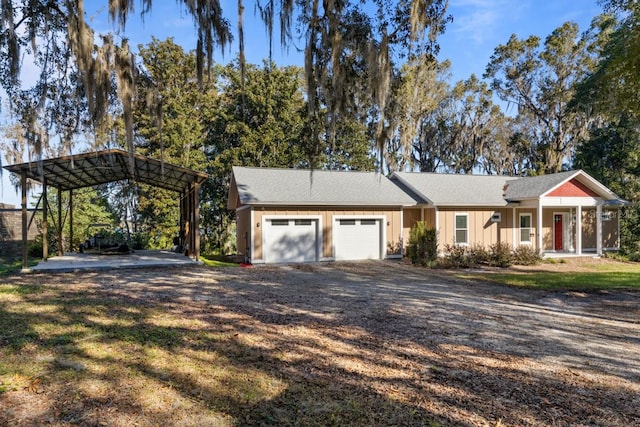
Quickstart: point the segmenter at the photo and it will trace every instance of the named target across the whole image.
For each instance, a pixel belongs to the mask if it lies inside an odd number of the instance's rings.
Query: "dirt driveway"
[[[399,411],[396,418],[380,414],[348,423],[358,425],[389,425],[395,418],[406,424],[427,425],[431,420],[443,425],[481,426],[485,425],[640,426],[640,292],[574,293],[520,290],[483,283],[463,282],[444,275],[394,262],[366,262],[293,266],[263,266],[214,270],[203,268],[163,271],[105,272],[80,278],[67,274],[47,278],[48,283],[100,292],[132,305],[139,301],[214,324],[263,354],[253,362],[256,367],[291,383],[313,383],[328,390],[326,395],[316,391],[306,396],[302,386],[245,410],[237,407],[229,413],[241,424],[263,424],[266,411],[276,425],[304,425],[306,420],[327,420],[327,414],[318,411],[345,410],[341,405],[360,405],[362,413],[370,413],[366,406],[384,404],[383,411]],[[293,420],[283,407],[295,401],[301,422]],[[250,417],[260,407],[262,422]],[[41,279],[30,276],[19,279],[27,282]],[[314,399],[326,399],[321,406]]]

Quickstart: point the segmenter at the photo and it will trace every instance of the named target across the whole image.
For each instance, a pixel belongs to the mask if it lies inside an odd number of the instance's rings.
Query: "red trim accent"
[[[599,197],[599,195],[595,192],[574,178],[554,190],[547,195],[547,197]]]

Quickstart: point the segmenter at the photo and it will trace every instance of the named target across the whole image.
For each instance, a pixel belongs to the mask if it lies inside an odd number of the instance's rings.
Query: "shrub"
[[[634,262],[640,262],[640,252],[633,252],[635,253],[631,253],[628,257],[629,261]]]
[[[408,256],[413,264],[419,264],[425,266],[431,265],[437,258],[438,253],[437,250],[437,234],[435,228],[425,228],[425,222],[418,222],[411,228],[408,248]]]
[[[488,250],[482,245],[478,244],[475,244],[467,248],[467,252],[468,260],[469,265],[475,265],[490,264],[490,254]]]
[[[138,232],[132,235],[130,243],[133,250],[141,250],[145,249],[149,247],[149,242],[151,238],[149,233]]]
[[[36,258],[42,258],[43,256],[43,241],[41,236],[37,236],[36,240],[28,242],[27,249],[28,256]]]
[[[529,245],[521,245],[516,248],[513,252],[512,257],[513,263],[517,265],[536,265],[542,262],[542,257],[539,252]]]
[[[502,268],[508,267],[512,265],[512,260],[511,256],[512,248],[510,244],[503,242],[498,242],[493,244],[489,248],[489,264],[493,266],[504,267]]]
[[[452,268],[467,268],[471,266],[469,254],[469,249],[467,246],[459,245],[452,245],[446,244],[444,248],[444,266]]]

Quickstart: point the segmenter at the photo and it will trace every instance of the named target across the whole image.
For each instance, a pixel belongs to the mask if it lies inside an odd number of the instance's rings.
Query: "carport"
[[[73,241],[73,191],[80,188],[91,187],[112,182],[129,180],[138,183],[143,183],[178,193],[180,202],[180,233],[182,246],[189,249],[189,254],[198,260],[200,249],[199,224],[199,188],[209,175],[137,154],[118,149],[100,151],[66,156],[38,161],[6,166],[4,168],[20,177],[22,216],[22,267],[27,269],[27,232],[28,226],[27,203],[27,178],[42,184],[43,238],[43,259],[47,261],[49,246],[47,234],[51,212],[47,202],[47,191],[51,186],[58,191],[57,221],[54,221],[59,242],[62,242],[62,230],[63,224],[61,194],[68,190],[70,207],[68,212],[69,222],[70,240]],[[58,255],[62,256],[64,249],[61,243],[58,246]]]

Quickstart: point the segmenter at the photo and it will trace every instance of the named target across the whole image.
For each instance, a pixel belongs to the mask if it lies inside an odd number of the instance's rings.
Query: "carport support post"
[[[63,257],[64,251],[63,253],[62,230],[62,191],[59,187],[57,190],[57,198],[58,218],[57,225],[58,255]]]
[[[47,261],[48,257],[49,244],[48,239],[48,211],[47,188],[47,184],[46,179],[43,179],[43,190],[42,194],[43,204],[43,219],[42,228],[43,250],[43,261]]]
[[[73,190],[70,189],[69,192],[69,233],[70,245],[69,250],[72,251],[73,249]]]
[[[188,222],[189,224],[188,237],[187,239],[189,247],[189,256],[192,256],[195,250],[195,245],[193,235],[194,237],[194,226],[193,203],[194,199],[193,192],[193,188],[191,185],[188,194],[187,202]]]
[[[193,226],[194,232],[194,253],[195,261],[198,261],[200,249],[200,244],[199,221],[199,187],[200,187],[199,183],[195,182],[193,192],[194,190],[194,222]]]
[[[27,214],[27,193],[26,170],[22,168],[21,175],[21,206],[22,210],[21,214],[22,224],[22,267],[25,271],[28,266],[27,239],[28,241]]]

